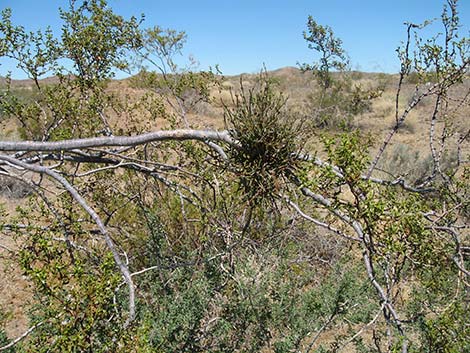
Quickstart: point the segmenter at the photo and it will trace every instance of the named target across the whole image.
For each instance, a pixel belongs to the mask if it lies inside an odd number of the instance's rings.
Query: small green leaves
[[[312,65],[308,64],[301,65],[301,69],[307,71],[313,71],[317,77],[320,83],[325,89],[330,87],[332,83],[332,79],[330,73],[331,70],[335,70],[342,71],[346,69],[348,65],[348,60],[346,52],[342,47],[342,39],[336,38],[330,26],[322,26],[315,21],[312,16],[309,16],[307,24],[308,32],[303,33],[304,38],[308,43],[309,48],[320,53],[321,57],[319,62]]]

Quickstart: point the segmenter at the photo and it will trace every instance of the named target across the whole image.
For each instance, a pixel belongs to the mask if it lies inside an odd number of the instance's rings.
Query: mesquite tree
[[[33,94],[25,100],[8,77],[1,96],[2,118],[17,125],[18,140],[0,140],[0,174],[30,190],[29,202],[1,219],[2,233],[16,240],[17,248],[4,247],[12,264],[18,265],[33,287],[34,297],[29,308],[30,328],[23,334],[0,347],[4,351],[71,351],[256,352],[269,348],[276,352],[350,350],[353,345],[363,351],[456,351],[469,349],[468,313],[470,245],[468,219],[469,215],[468,126],[452,124],[461,110],[468,106],[469,91],[462,88],[470,65],[468,39],[460,37],[456,1],[449,1],[441,20],[446,35],[424,40],[418,35],[422,25],[407,24],[407,40],[398,52],[402,64],[396,97],[396,122],[387,137],[378,144],[359,132],[320,135],[308,116],[302,118],[286,109],[286,99],[265,73],[252,86],[243,85],[224,106],[223,130],[194,129],[188,113],[187,91],[195,98],[188,107],[210,98],[210,88],[221,88],[214,74],[179,71],[171,57],[179,52],[185,34],[156,28],[144,31],[135,17],[128,20],[114,14],[104,1],[90,0],[60,11],[64,23],[62,35],[56,39],[50,31],[30,33],[10,22],[11,11],[5,9],[0,27],[0,56],[14,59],[35,83]],[[428,120],[431,169],[419,180],[409,180],[395,170],[386,170],[382,163],[393,137],[406,125],[409,114],[425,100],[434,101]],[[161,75],[142,71],[133,97],[115,91],[111,79],[115,70],[129,67],[131,58],[154,65]],[[404,106],[401,97],[407,76],[418,73],[415,96]],[[456,155],[450,165],[443,163],[448,152]],[[52,84],[40,80],[46,74],[55,76]]]

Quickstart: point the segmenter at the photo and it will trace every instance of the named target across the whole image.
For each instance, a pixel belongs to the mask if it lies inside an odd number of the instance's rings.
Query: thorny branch
[[[123,276],[128,286],[129,294],[129,316],[125,324],[126,327],[135,319],[135,287],[128,268],[121,258],[116,247],[100,217],[95,211],[66,179],[54,171],[46,167],[36,165],[28,164],[9,156],[4,155],[0,155],[0,160],[4,161],[11,165],[38,173],[47,175],[62,185],[71,195],[74,199],[90,216],[97,225],[109,249],[112,253],[116,264]]]

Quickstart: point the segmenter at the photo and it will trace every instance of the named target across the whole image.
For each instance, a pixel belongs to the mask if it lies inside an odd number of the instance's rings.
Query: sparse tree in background
[[[304,70],[313,71],[318,78],[319,83],[324,89],[328,89],[332,83],[331,70],[342,72],[348,68],[349,62],[346,51],[342,47],[342,40],[336,37],[335,36],[331,27],[327,26],[322,26],[315,21],[312,16],[308,16],[307,31],[303,33],[304,38],[308,43],[309,48],[319,53],[320,55],[319,63],[309,64],[302,64],[300,69]]]
[[[141,72],[132,79],[135,87],[147,89],[170,106],[175,113],[173,127],[180,127],[189,128],[191,124],[186,115],[196,112],[198,107],[201,103],[209,103],[211,89],[219,86],[219,78],[211,71],[197,71],[197,61],[191,57],[189,65],[185,67],[178,66],[175,60],[183,54],[181,52],[186,41],[186,33],[169,29],[165,30],[157,26],[143,31],[143,45],[138,50],[135,56],[135,60]],[[149,67],[153,69],[149,71]]]
[[[216,75],[179,70],[174,61],[185,40],[185,33],[155,28],[142,31],[140,21],[116,16],[103,0],[71,1],[69,9],[60,11],[64,24],[62,36],[54,39],[50,31],[30,33],[10,22],[11,12],[4,9],[0,30],[0,55],[15,59],[36,85],[33,94],[25,99],[8,78],[0,97],[1,118],[17,124],[20,140],[0,140],[0,175],[6,180],[18,182],[31,193],[26,203],[11,214],[2,213],[2,235],[14,238],[18,247],[5,249],[10,264],[20,268],[33,287],[32,304],[27,307],[31,327],[21,336],[9,340],[0,329],[0,351],[21,352],[294,352],[349,352],[459,352],[469,350],[470,334],[468,325],[470,265],[468,141],[468,123],[458,124],[459,113],[468,106],[469,89],[464,84],[470,63],[468,39],[459,37],[457,1],[449,0],[441,18],[445,36],[422,40],[419,25],[407,25],[407,40],[398,52],[402,65],[396,98],[395,124],[384,141],[374,141],[361,131],[317,134],[317,124],[293,114],[286,105],[286,98],[264,73],[251,88],[242,87],[224,107],[225,130],[193,130],[189,112],[200,100],[210,100],[210,88],[219,87]],[[385,157],[394,136],[406,126],[410,113],[426,100],[432,100],[434,108],[428,116],[431,167],[414,180],[387,168]],[[336,83],[330,70],[345,70],[346,55],[330,27],[322,27],[309,17],[309,35],[304,35],[314,50],[323,52],[320,64],[313,67],[320,77],[323,96],[332,90],[343,93],[336,102],[344,107],[351,104],[350,86]],[[136,95],[116,94],[111,81],[115,70],[130,67],[130,56],[160,72],[143,71],[132,80]],[[403,105],[403,85],[410,74],[418,73],[417,96]],[[47,73],[56,76],[51,84],[40,80]],[[447,154],[456,155],[452,163],[443,163]],[[430,74],[434,83],[426,84]]]
[[[303,34],[309,48],[321,55],[318,61],[312,64],[304,63],[299,65],[302,72],[312,72],[320,86],[310,94],[310,103],[311,119],[318,128],[349,130],[353,127],[354,118],[359,115],[370,112],[373,100],[381,96],[383,89],[379,83],[373,87],[363,87],[353,80],[349,66],[349,59],[340,39],[336,37],[331,27],[318,24],[310,15],[307,24],[308,31]]]

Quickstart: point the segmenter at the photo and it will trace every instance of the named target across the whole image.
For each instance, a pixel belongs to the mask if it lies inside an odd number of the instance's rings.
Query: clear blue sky
[[[252,73],[260,70],[264,63],[269,70],[287,66],[295,66],[297,62],[312,62],[316,55],[308,48],[301,34],[306,28],[307,15],[312,15],[318,23],[330,25],[341,40],[351,59],[353,68],[366,71],[397,72],[399,67],[395,49],[405,37],[404,21],[421,22],[427,19],[439,17],[445,0],[237,0],[181,0],[177,1],[143,0],[108,0],[108,4],[120,15],[127,17],[143,13],[147,16],[143,26],[158,26],[186,31],[188,39],[184,52],[185,56],[192,55],[199,61],[201,70],[218,63],[224,74],[229,75],[245,72]],[[58,34],[61,25],[57,9],[68,5],[68,0],[0,0],[0,9],[8,7],[12,9],[14,22],[33,30],[50,25]],[[468,36],[470,20],[470,0],[461,0],[459,6],[463,33]],[[11,64],[0,58],[0,75],[13,68]],[[13,77],[22,78],[20,73],[14,69]]]

